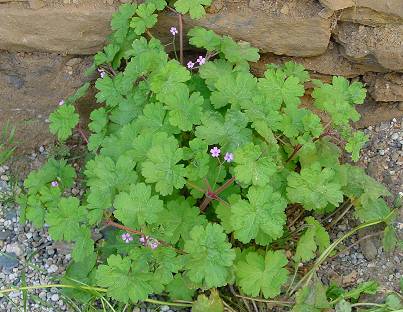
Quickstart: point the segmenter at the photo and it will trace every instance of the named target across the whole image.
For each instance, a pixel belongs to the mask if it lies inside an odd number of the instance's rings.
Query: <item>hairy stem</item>
[[[180,39],[179,37],[180,45],[179,49],[180,48],[179,52],[180,56],[180,62],[183,66],[184,61],[183,48],[183,19],[182,14],[178,14],[179,24],[179,31]]]
[[[130,228],[115,222],[111,220],[106,221],[106,225],[121,229],[127,232],[145,237],[147,236],[146,234],[140,231],[136,230]],[[156,239],[159,243],[174,250],[178,253],[183,254],[187,254],[182,250],[178,249],[174,247],[169,243],[163,240]]]

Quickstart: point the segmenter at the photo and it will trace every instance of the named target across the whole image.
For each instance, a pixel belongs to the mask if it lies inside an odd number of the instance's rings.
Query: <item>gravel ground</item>
[[[20,225],[15,205],[13,201],[12,175],[7,166],[2,166],[0,172],[0,289],[23,285],[21,273],[26,272],[26,285],[50,284],[62,275],[70,259],[69,248],[65,245],[53,242],[45,230],[36,230],[30,224]],[[356,242],[366,236],[378,232],[372,229],[368,232],[360,233],[344,242],[345,246],[356,244],[345,252],[334,257],[325,263],[319,273],[324,282],[335,281],[347,287],[355,283],[373,279],[378,280],[384,290],[398,290],[403,253],[398,251],[387,255],[384,251],[379,237],[374,237]],[[367,168],[368,173],[379,181],[385,183],[394,196],[388,199],[389,203],[393,202],[396,197],[402,197],[403,193],[402,183],[403,179],[403,120],[394,120],[364,129],[370,138],[370,142],[366,145],[359,165]],[[27,311],[37,312],[71,311],[63,299],[63,295],[55,288],[30,291]],[[22,306],[22,292],[11,292],[8,297],[0,298],[0,311],[18,311],[17,306]],[[350,213],[330,232],[333,240],[358,224]],[[38,168],[46,156],[46,151],[44,147],[40,147],[38,151],[28,157],[32,168]],[[171,311],[168,306],[155,306],[142,304],[132,312],[157,311]],[[398,221],[402,222],[402,212]]]
[[[332,280],[346,286],[372,279],[378,281],[385,292],[392,290],[399,291],[399,281],[402,276],[401,265],[403,261],[403,252],[398,250],[386,254],[382,247],[381,235],[377,235],[383,227],[361,231],[344,242],[345,247],[353,245],[353,247],[328,261],[321,269],[320,275],[326,283]],[[369,137],[369,141],[363,151],[362,156],[358,164],[366,169],[368,174],[380,182],[385,184],[392,194],[387,200],[390,206],[402,199],[403,193],[403,119],[393,120],[369,127],[365,131]],[[339,237],[358,224],[351,213],[344,218],[339,224],[334,227],[331,233],[332,239]],[[400,213],[398,217],[398,222],[403,223],[403,211],[400,206]]]

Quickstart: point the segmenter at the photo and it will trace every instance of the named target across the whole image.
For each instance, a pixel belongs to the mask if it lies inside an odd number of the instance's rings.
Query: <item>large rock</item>
[[[0,49],[12,51],[38,51],[53,52],[69,54],[94,54],[104,46],[106,36],[110,33],[110,20],[115,8],[111,7],[78,7],[68,6],[49,8],[42,8],[35,10],[28,9],[16,5],[0,8]]]
[[[354,8],[354,9],[362,7],[370,9],[381,13],[393,15],[403,18],[403,6],[401,0],[319,0],[321,4],[330,9],[335,11],[344,9],[349,8]]]
[[[379,74],[373,73],[369,73],[363,76],[363,80],[367,83],[369,93],[375,101],[384,102],[396,102],[403,101],[403,74],[395,73]]]
[[[21,143],[18,146],[20,152],[30,152],[34,148],[51,142],[53,139],[49,132],[47,119],[49,115],[58,105],[59,101],[74,93],[84,80],[84,69],[90,65],[90,58],[79,59],[75,62],[71,62],[71,57],[65,57],[55,54],[37,53],[33,54],[0,52],[0,127],[8,122],[15,126],[17,131],[16,141]]]
[[[350,78],[365,74],[366,72],[375,71],[383,71],[384,69],[378,65],[366,64],[355,64],[342,55],[339,50],[340,49],[339,45],[331,41],[328,48],[324,54],[312,57],[297,57],[279,56],[272,54],[263,54],[258,62],[251,64],[254,71],[257,75],[262,75],[266,68],[266,64],[272,63],[279,64],[289,61],[293,61],[301,64],[308,70],[314,74],[329,75],[338,75]]]
[[[289,4],[289,8],[284,6],[280,8],[271,6],[263,1],[254,1],[252,7],[245,1],[237,2],[235,6],[231,0],[223,1],[222,6],[217,13],[209,14],[203,19],[195,21],[185,17],[185,30],[198,24],[212,29],[219,33],[229,35],[236,39],[244,40],[261,49],[262,52],[270,52],[281,55],[302,56],[320,55],[326,50],[330,36],[330,20],[319,16],[321,8],[314,0],[307,1],[295,8]],[[0,9],[0,49],[15,51],[42,51],[73,54],[93,54],[103,46],[106,36],[110,31],[110,20],[115,8],[111,6],[98,6],[94,7],[84,6],[64,6],[40,8],[36,10],[27,9],[14,4]],[[177,16],[168,12],[160,17],[160,23],[154,31],[162,40],[170,40],[169,28],[178,23]]]
[[[374,26],[379,26],[389,24],[403,24],[403,19],[400,17],[395,15],[387,14],[383,12],[376,11],[372,9],[364,7],[351,7],[353,8],[348,8],[342,11],[339,18],[340,21],[345,21],[357,23],[365,25]],[[402,4],[403,7],[403,1]]]
[[[335,30],[335,39],[340,43],[343,48],[342,52],[349,59],[358,64],[380,66],[386,70],[403,71],[403,46],[402,42],[403,34],[403,25],[387,25],[380,27],[372,27],[345,22],[340,22]]]

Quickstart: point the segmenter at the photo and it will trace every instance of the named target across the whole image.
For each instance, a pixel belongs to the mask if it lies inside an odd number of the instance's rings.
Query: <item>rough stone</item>
[[[346,22],[339,22],[335,32],[335,38],[343,47],[342,51],[345,56],[356,63],[363,64],[370,64],[377,65],[386,70],[403,71],[403,47],[402,43],[403,33],[403,25],[388,25],[380,27],[372,27]]]
[[[35,9],[33,10],[39,9],[45,6],[46,4],[45,5],[44,1],[40,0],[28,0],[29,4],[31,9]]]
[[[358,9],[362,7],[371,9],[371,10],[386,14],[394,15],[403,18],[403,8],[401,0],[319,0],[321,4],[330,9],[335,11],[348,8]]]
[[[365,25],[374,26],[378,26],[388,24],[402,24],[403,20],[402,18],[397,16],[388,14],[381,12],[376,11],[372,9],[364,7],[355,7],[351,8],[348,8],[342,11],[339,18],[340,21],[344,21],[357,23]]]
[[[7,230],[5,231],[0,231],[0,240],[6,240],[9,236],[10,238],[11,232]]]
[[[85,57],[82,62],[73,67],[73,72],[71,76],[64,70],[65,64],[70,58],[54,54],[38,53],[33,54],[23,53],[10,53],[0,51],[0,125],[4,124],[8,121],[16,126],[16,141],[23,143],[18,145],[19,152],[26,152],[37,147],[38,143],[45,144],[49,143],[54,138],[49,134],[47,119],[49,115],[57,106],[59,101],[74,93],[77,88],[84,82],[84,69],[89,66],[91,60]],[[20,81],[17,85],[13,82],[16,80]]]
[[[394,102],[403,101],[403,74],[399,73],[393,73],[381,74],[369,73],[363,76],[363,80],[367,83],[368,91],[374,100],[382,102]]]
[[[105,7],[82,7],[62,6],[64,7],[44,8],[36,10],[25,9],[18,7],[5,7],[0,10],[0,49],[12,51],[39,51],[54,52],[72,54],[93,54],[103,47],[106,37],[110,32],[110,19],[115,9],[109,6]]]
[[[18,266],[19,262],[14,253],[6,253],[4,254],[0,254],[0,268],[10,270]]]
[[[330,36],[330,19],[321,18],[318,14],[322,8],[314,1],[307,1],[300,5],[298,1],[293,1],[294,6],[288,5],[289,13],[285,14],[281,12],[282,7],[273,7],[260,0],[258,8],[251,8],[246,1],[240,1],[235,4],[228,0],[224,2],[224,8],[215,14],[208,14],[205,18],[195,21],[185,16],[185,32],[191,27],[197,25],[208,27],[218,33],[230,35],[236,39],[250,42],[254,46],[260,48],[262,52],[272,52],[279,55],[304,56],[310,56],[322,54],[326,50]],[[97,52],[104,44],[106,35],[110,32],[110,19],[116,7],[99,5],[93,6],[74,6],[47,7],[37,10],[32,10],[8,6],[0,11],[0,49],[12,51],[41,51],[74,54],[91,54]],[[167,13],[160,16],[160,21],[154,32],[164,41],[170,41],[169,27],[177,23],[177,16]]]
[[[257,63],[252,63],[251,66],[256,74],[261,75],[266,69],[266,64],[271,63],[280,64],[289,61],[293,61],[301,64],[308,70],[314,73],[317,73],[325,75],[339,75],[350,78],[365,74],[366,72],[383,70],[378,66],[374,66],[371,64],[355,64],[343,56],[340,51],[340,46],[336,43],[330,42],[328,48],[324,54],[312,57],[298,57],[278,56],[271,53],[263,54]]]

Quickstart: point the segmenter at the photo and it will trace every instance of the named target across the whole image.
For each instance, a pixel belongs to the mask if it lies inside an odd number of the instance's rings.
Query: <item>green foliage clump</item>
[[[330,85],[316,81],[313,93],[314,105],[329,116],[331,121],[325,124],[317,114],[299,104],[305,92],[304,83],[310,80],[308,72],[300,65],[289,62],[280,66],[269,66],[261,79],[250,74],[249,63],[259,60],[258,49],[197,26],[189,31],[190,43],[207,52],[192,69],[187,68],[166,52],[160,41],[150,35],[150,30],[157,23],[157,13],[167,5],[164,0],[151,0],[139,5],[124,4],[113,17],[110,43],[94,57],[94,65],[101,73],[95,84],[97,101],[102,105],[90,115],[89,157],[83,175],[87,192],[81,197],[67,197],[64,191],[72,186],[76,171],[65,161],[52,159],[42,168],[31,173],[24,184],[27,192],[20,200],[23,210],[22,215],[39,227],[47,222],[52,239],[74,242],[73,261],[63,282],[76,285],[79,280],[88,285],[103,287],[110,298],[123,303],[147,300],[150,294],[164,294],[173,299],[191,300],[196,292],[211,290],[210,298],[202,294],[194,304],[194,311],[222,311],[223,305],[215,288],[235,284],[243,294],[270,299],[282,294],[290,281],[288,271],[299,263],[309,261],[330,248],[329,235],[318,220],[347,200],[354,205],[357,217],[363,222],[386,219],[391,213],[382,197],[389,193],[360,169],[338,161],[344,148],[335,143],[331,126],[348,142],[345,148],[356,160],[367,137],[349,127],[349,122],[358,120],[359,115],[354,106],[363,102],[366,92],[360,82],[351,83],[343,77],[335,77]],[[72,103],[84,94],[90,85],[86,85],[51,115],[51,130],[61,140],[67,140],[79,120]],[[321,284],[303,287],[297,293],[295,311],[320,311],[330,306]],[[297,207],[305,211],[305,223],[292,257],[285,252],[284,241],[295,236],[287,227],[287,214]],[[200,18],[211,1],[177,0],[174,6],[181,13],[190,13],[191,18]],[[94,242],[91,235],[92,228],[106,226],[107,231],[101,241]],[[89,300],[82,290],[74,294],[83,300]]]

